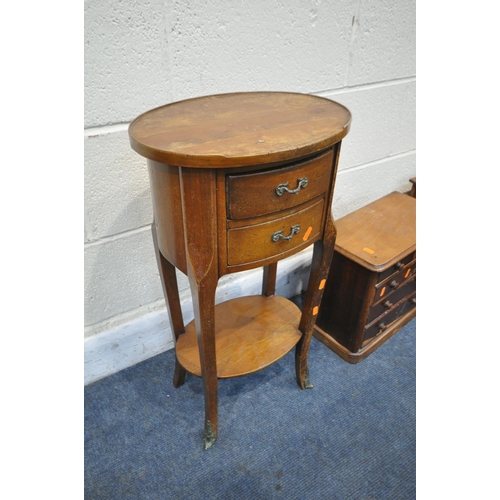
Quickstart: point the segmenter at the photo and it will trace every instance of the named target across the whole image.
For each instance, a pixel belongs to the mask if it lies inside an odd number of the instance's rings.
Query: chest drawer
[[[408,312],[416,307],[416,293],[414,293],[395,304],[383,315],[379,317],[366,326],[365,328],[363,340],[365,341],[386,330],[392,322],[402,315]]]
[[[386,279],[393,274],[401,270],[408,265],[411,261],[416,260],[416,252],[411,252],[410,254],[402,258],[395,264],[379,274],[379,283]]]
[[[301,210],[276,219],[258,224],[230,229],[227,232],[227,262],[229,266],[261,261],[277,256],[285,256],[306,247],[313,241],[320,237],[322,232],[325,200],[321,199]]]
[[[277,169],[260,172],[237,175],[228,175],[227,180],[228,205],[227,210],[229,219],[243,219],[270,214],[294,207],[313,199],[326,191],[329,186],[333,162],[333,150],[329,151],[316,158],[297,164]]]
[[[416,260],[413,260],[406,265],[399,266],[399,271],[385,278],[385,280],[381,281],[375,286],[376,290],[373,303],[388,299],[391,294],[416,273]]]
[[[416,277],[414,277],[404,282],[383,300],[372,306],[368,315],[367,322],[368,324],[376,318],[392,308],[397,302],[416,290]]]

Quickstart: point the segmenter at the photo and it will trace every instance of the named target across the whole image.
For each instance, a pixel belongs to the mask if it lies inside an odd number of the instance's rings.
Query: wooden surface
[[[360,362],[416,315],[416,271],[415,198],[401,193],[392,193],[371,204],[367,205],[337,221],[338,235],[333,258],[325,288],[325,293],[315,325],[314,336],[347,361],[353,363]]]
[[[295,252],[307,246],[321,234],[325,208],[324,199],[304,209],[275,220],[229,230],[227,234],[228,258],[228,265],[236,265],[262,261],[269,258],[284,257],[291,252]],[[272,241],[272,235],[279,232],[286,238],[292,238],[288,240],[282,238],[277,241]],[[300,228],[297,232],[293,232],[291,228]]]
[[[307,363],[309,345],[331,260],[336,234],[330,210],[337,171],[341,140],[349,130],[351,115],[346,108],[330,100],[303,94],[267,92],[211,96],[174,103],[145,113],[132,122],[128,130],[132,148],[148,159],[155,222],[153,232],[159,266],[173,330],[177,340],[174,385],[178,387],[184,383],[186,370],[202,377],[205,403],[205,448],[212,446],[218,434],[218,378],[237,376],[260,370],[279,359],[296,346],[296,377],[300,388],[311,388]],[[277,261],[293,255],[312,244],[314,248],[311,270],[302,312],[286,299],[274,296]],[[242,298],[215,306],[215,295],[219,278],[223,275],[264,266],[262,296]],[[183,330],[174,266],[188,276],[193,302],[194,320]]]
[[[405,325],[416,316],[416,309],[414,308],[409,313],[398,318],[388,326],[388,328],[362,347],[357,352],[352,352],[335,338],[331,336],[331,331],[328,333],[315,324],[314,333],[315,338],[336,353],[339,357],[352,364],[356,364],[362,361],[401,329]]]
[[[351,121],[351,114],[345,107],[331,100],[306,94],[271,92],[254,92],[208,96],[177,102],[151,110],[137,117],[129,126],[130,143],[134,150],[147,158],[171,165],[219,168],[244,165],[267,164],[308,155],[327,148],[341,140],[348,132]]]
[[[296,345],[302,335],[298,329],[301,312],[295,304],[280,296],[247,296],[221,303],[215,307],[215,332],[217,371],[217,378],[226,378],[244,375],[260,370],[280,359]],[[179,337],[176,348],[177,357],[182,366],[195,375],[201,376],[201,368],[195,324],[191,321],[186,328],[186,333]]]
[[[153,225],[158,247],[165,258],[185,274],[187,274],[187,268],[185,252],[185,237],[184,233],[180,178],[178,168],[149,160],[148,165],[150,183],[153,187],[151,193],[155,218]]]
[[[336,251],[348,257],[366,268],[374,270],[382,270],[392,265],[402,256],[414,251],[416,247],[416,199],[403,193],[394,192],[337,220],[336,224],[338,233],[336,244]]]
[[[296,206],[309,201],[327,191],[330,181],[332,167],[333,153],[331,149],[328,152],[308,161],[296,163],[289,167],[253,172],[249,174],[228,176],[228,184],[229,201],[228,211],[230,219],[243,219],[270,214]],[[303,187],[297,187],[301,179],[306,180],[307,184]],[[282,195],[277,195],[276,190],[281,187]],[[287,192],[284,188],[286,186],[292,193]]]
[[[414,177],[410,179],[410,181],[412,184],[412,186],[409,192],[409,195],[415,198],[416,198],[416,177]]]

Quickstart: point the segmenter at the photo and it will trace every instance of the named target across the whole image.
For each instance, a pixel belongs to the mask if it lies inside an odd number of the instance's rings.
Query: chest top
[[[338,232],[336,243],[336,251],[348,257],[369,270],[381,271],[390,267],[403,256],[408,255],[416,249],[416,199],[400,192],[393,192],[337,220],[336,225]]]
[[[291,160],[321,151],[340,141],[348,133],[351,121],[351,114],[347,108],[331,100],[307,94],[279,92],[244,92],[201,97],[177,102],[153,109],[137,117],[129,126],[130,145],[136,152],[149,159],[172,165],[203,168],[222,168],[274,163]]]

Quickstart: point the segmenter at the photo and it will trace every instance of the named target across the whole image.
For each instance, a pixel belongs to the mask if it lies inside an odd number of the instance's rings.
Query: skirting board
[[[167,311],[166,308],[159,311],[155,311],[129,322],[89,337],[85,339],[84,348],[85,366],[84,385],[90,384],[174,347],[174,343]],[[304,251],[294,256],[279,262],[276,287],[276,294],[289,298],[300,293],[306,288],[309,275],[312,252],[312,246]],[[217,289],[216,303],[247,295],[255,295],[261,293],[263,272],[262,268],[243,273],[230,275],[231,279],[221,281]],[[190,297],[181,303],[185,324],[193,319],[192,303]]]

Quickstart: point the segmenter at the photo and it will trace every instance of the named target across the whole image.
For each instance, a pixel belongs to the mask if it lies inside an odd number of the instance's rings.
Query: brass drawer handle
[[[288,189],[288,182],[284,183],[285,184],[280,184],[276,187],[275,191],[278,196],[281,196],[286,192],[290,194],[298,194],[301,189],[306,187],[308,183],[308,177],[304,177],[297,180],[297,188],[292,190]]]
[[[281,239],[290,241],[295,233],[296,235],[300,230],[300,225],[295,225],[291,227],[291,232],[289,236],[283,236],[283,232],[282,230],[274,232],[271,238],[272,242],[276,242]]]
[[[384,306],[384,307],[388,309],[392,307],[394,305],[388,300],[383,304]]]

